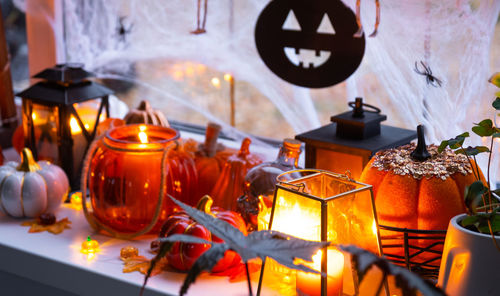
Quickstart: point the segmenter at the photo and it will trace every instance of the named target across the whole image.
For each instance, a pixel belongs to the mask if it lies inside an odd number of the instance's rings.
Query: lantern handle
[[[120,239],[130,239],[147,233],[152,230],[158,221],[160,215],[161,209],[165,195],[166,179],[166,161],[171,152],[179,147],[179,144],[177,140],[168,145],[164,148],[161,163],[161,179],[159,196],[154,215],[150,223],[146,227],[139,231],[134,233],[127,233],[116,231],[98,221],[93,215],[93,211],[89,211],[86,204],[87,186],[90,164],[91,160],[97,151],[100,138],[92,142],[84,161],[83,165],[81,185],[82,191],[82,206],[85,217],[92,228],[97,231],[104,230],[113,236]]]
[[[353,108],[353,117],[363,117],[363,115],[364,111],[369,112],[380,114],[381,113],[381,109],[373,105],[368,104],[363,102],[363,100],[361,97],[357,97],[356,99],[355,97],[355,101],[348,102],[348,106],[352,108]],[[363,109],[363,105],[365,107],[372,110],[369,110]]]

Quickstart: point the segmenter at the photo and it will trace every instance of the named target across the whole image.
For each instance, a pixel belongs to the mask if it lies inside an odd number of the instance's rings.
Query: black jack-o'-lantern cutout
[[[357,32],[358,27],[354,13],[339,0],[272,0],[264,9],[259,16],[255,30],[256,45],[260,56],[267,66],[279,77],[293,84],[305,87],[316,88],[331,86],[347,79],[358,67],[363,57],[365,48],[365,42],[364,33],[360,38],[352,36]]]

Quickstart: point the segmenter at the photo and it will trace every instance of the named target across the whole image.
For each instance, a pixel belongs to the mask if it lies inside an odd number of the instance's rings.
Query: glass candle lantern
[[[68,176],[73,190],[79,188],[83,157],[93,139],[94,139],[99,122],[109,115],[108,96],[113,92],[105,87],[89,80],[91,74],[83,70],[83,64],[61,64],[44,70],[33,77],[44,79],[18,94],[23,100],[22,113],[23,129],[25,140],[25,146],[30,148],[37,160],[48,160],[61,166]]]
[[[152,231],[158,231],[162,223],[174,209],[173,202],[164,194],[167,193],[185,202],[187,195],[191,194],[186,189],[194,186],[190,177],[183,173],[189,170],[182,162],[176,150],[179,133],[171,128],[149,125],[140,125],[136,124],[117,127],[108,131],[104,137],[92,145],[86,159],[83,173],[85,178],[82,182],[82,190],[86,190],[88,185],[92,208],[92,213],[82,204],[88,220],[93,227],[104,230],[117,237],[132,237]]]
[[[278,175],[274,201],[269,222],[269,229],[278,231],[307,240],[318,241],[327,241],[337,244],[352,244],[370,251],[381,256],[377,219],[373,199],[372,187],[355,181],[346,176],[321,170],[295,170]],[[317,275],[289,271],[284,277],[292,284],[296,284],[297,293],[311,293],[315,295],[338,295],[354,293],[354,291],[348,291],[353,285],[342,288],[341,274],[338,267],[344,263],[337,251],[331,248],[324,248],[313,259],[313,266],[317,266],[319,271],[330,276],[321,278]],[[286,268],[273,268],[274,260],[268,259],[265,264],[272,267],[262,269],[264,280],[269,272],[271,279],[277,275],[272,272],[283,274]],[[346,269],[343,275],[352,274],[350,270]],[[263,285],[261,280],[258,285]],[[337,263],[332,265],[333,260]]]

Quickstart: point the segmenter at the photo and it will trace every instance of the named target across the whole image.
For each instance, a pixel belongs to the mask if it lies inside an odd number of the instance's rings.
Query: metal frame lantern
[[[299,238],[316,241],[328,241],[337,244],[352,244],[370,251],[380,256],[382,252],[374,201],[372,186],[355,181],[348,176],[315,169],[287,171],[278,176],[273,204],[270,214],[269,229],[282,232]],[[355,276],[350,279],[351,284],[342,286],[343,277],[352,275],[351,269],[341,260],[343,275],[341,270],[340,288],[336,288],[332,294],[329,277],[322,276],[320,281],[318,274],[315,287],[316,291],[310,293],[314,295],[350,295],[356,293],[357,286]],[[331,260],[338,260],[338,258],[332,258],[331,247],[320,250],[319,262],[314,265],[325,275],[330,275],[329,269],[333,267]],[[271,284],[280,281],[276,279],[269,281],[264,273],[282,272],[284,266],[273,270],[272,266],[277,263],[268,258],[263,264],[259,284],[259,292],[264,282]],[[299,289],[299,270],[295,274],[297,291],[301,296]],[[286,276],[289,279],[294,276],[290,273]],[[271,268],[264,266],[271,264]]]
[[[114,91],[87,79],[93,75],[83,69],[83,64],[74,63],[60,64],[44,70],[32,77],[43,79],[16,95],[22,98],[22,115],[25,146],[30,148],[37,160],[46,159],[61,166],[68,176],[73,190],[79,188],[82,162],[84,156],[90,144],[95,137],[98,125],[104,111],[109,118],[109,106],[108,97]],[[92,113],[84,114],[83,109],[78,108],[79,104],[99,99],[98,106]]]
[[[364,103],[362,98],[356,98],[355,102],[349,102],[349,106],[354,109],[331,117],[332,123],[316,129],[295,136],[295,138],[305,143],[305,166],[309,168],[314,168],[323,169],[339,173],[350,172],[354,179],[358,179],[363,169],[371,158],[377,151],[394,147],[410,143],[417,135],[415,131],[380,124],[387,119],[386,115],[380,114],[381,110],[374,106]]]

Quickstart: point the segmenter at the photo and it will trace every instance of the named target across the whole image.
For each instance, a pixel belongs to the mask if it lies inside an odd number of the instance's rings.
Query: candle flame
[[[227,81],[231,81],[233,78],[231,74],[225,74],[224,76],[224,80]]]
[[[35,112],[33,112],[32,115],[32,120],[36,120],[37,116]]]
[[[72,134],[80,133],[81,131],[80,127],[75,117],[71,117],[70,122],[70,126]]]
[[[148,138],[147,134],[143,131],[142,131],[140,132],[139,132],[138,136],[141,143],[143,144],[148,143]]]
[[[378,235],[376,222],[377,221],[373,220],[372,229],[373,233],[376,235]]]

